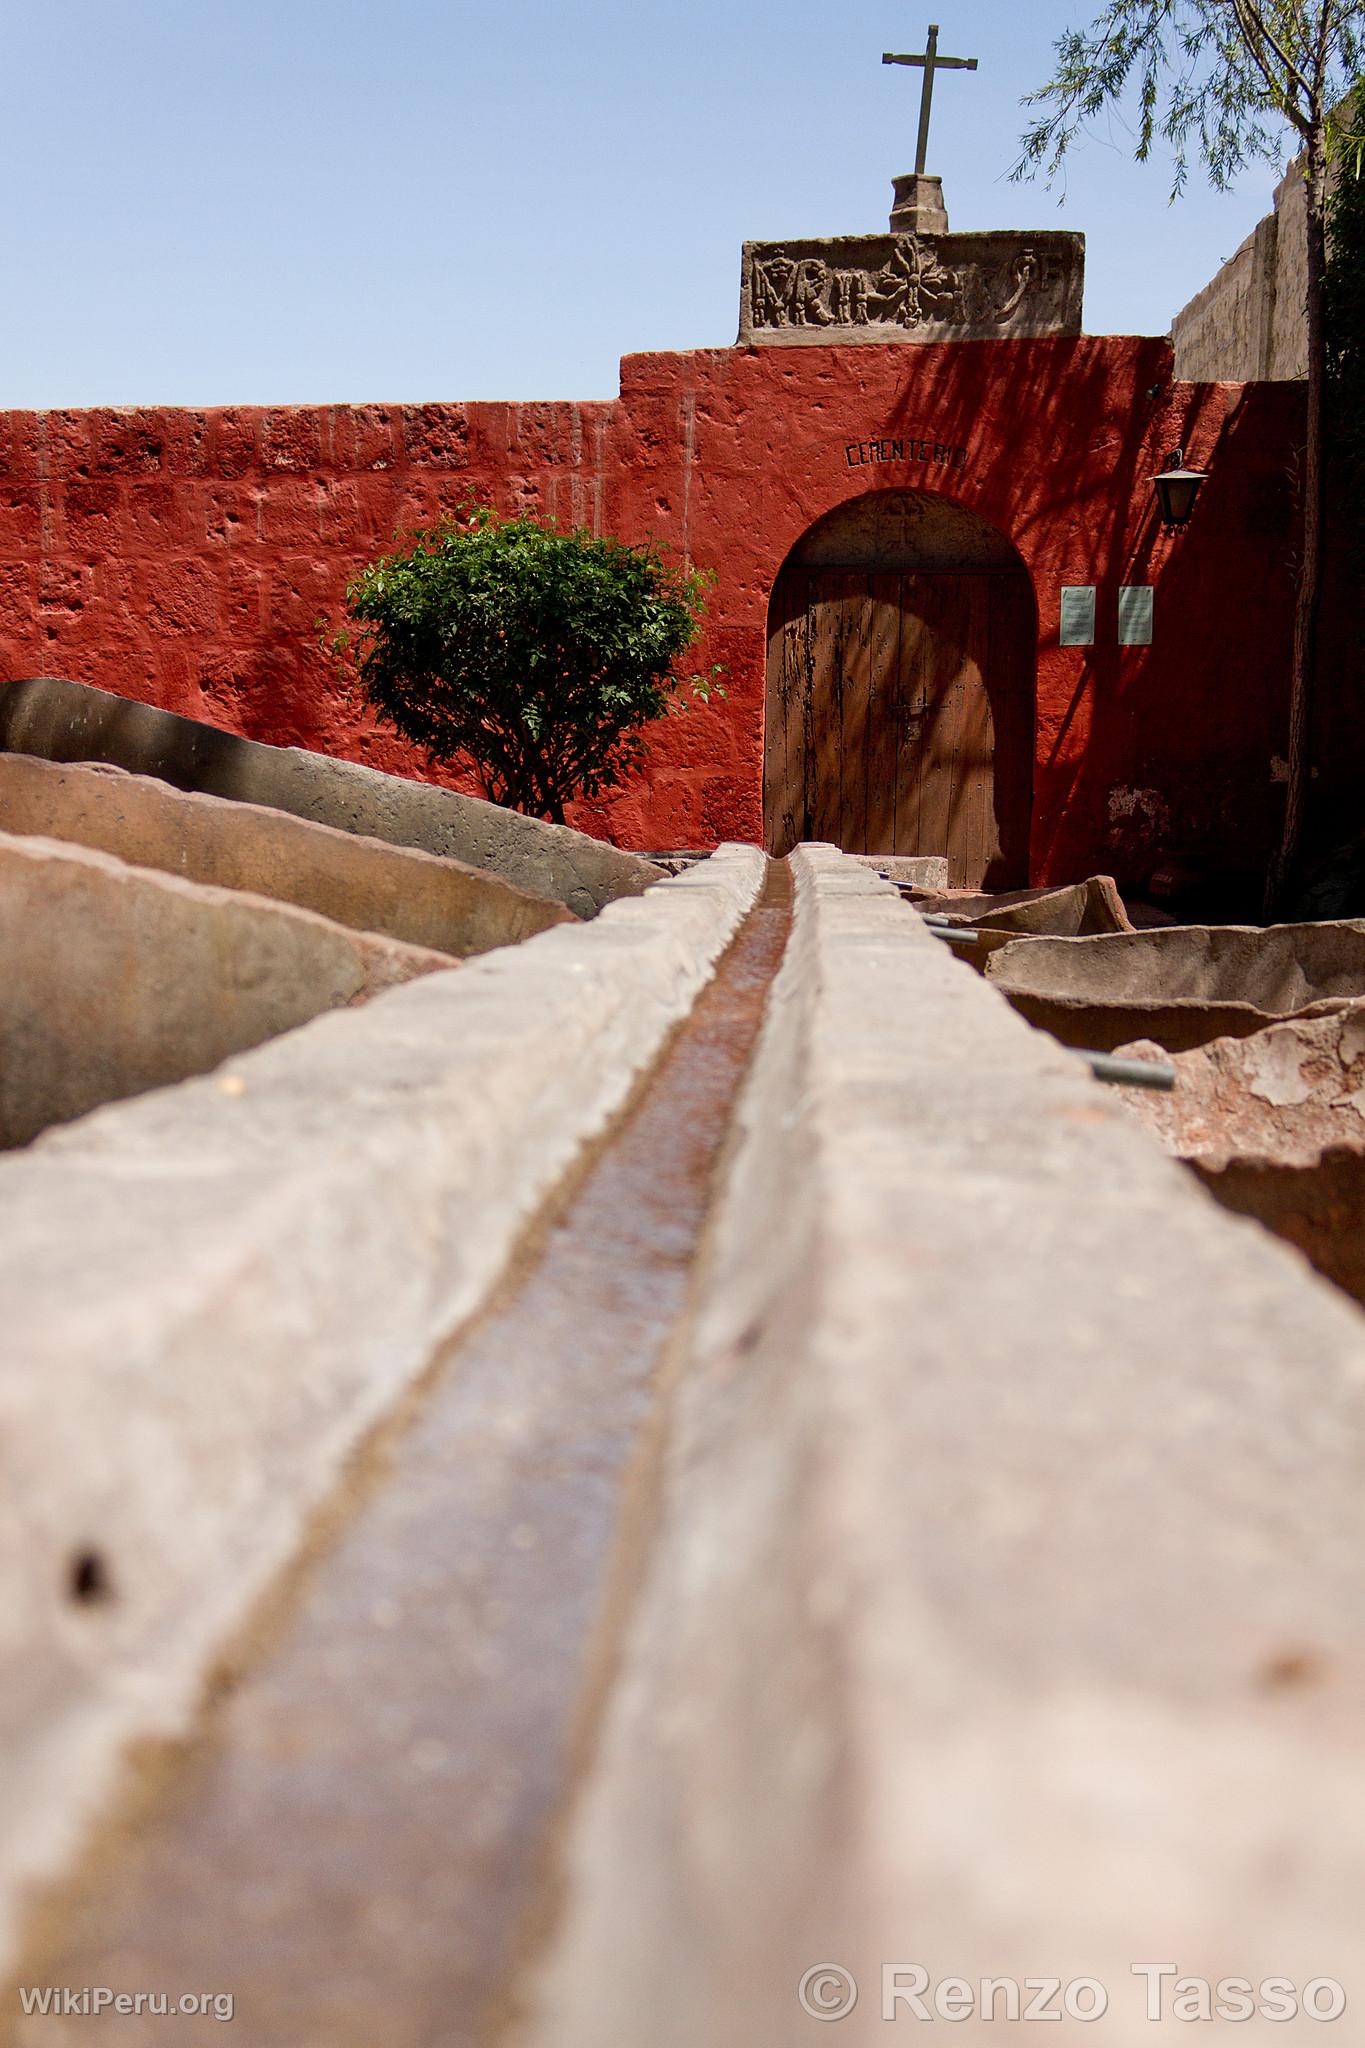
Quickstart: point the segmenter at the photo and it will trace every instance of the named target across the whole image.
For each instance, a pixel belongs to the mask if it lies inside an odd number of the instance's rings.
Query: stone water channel
[[[140,1811],[115,1828],[66,1895],[51,1902],[24,1967],[35,1982],[231,1985],[253,2043],[478,2043],[493,2039],[547,1899],[546,1853],[611,1679],[620,1614],[632,1595],[629,1531],[648,1532],[658,1446],[658,1409],[735,1092],[751,1053],[790,921],[790,874],[775,864],[710,982],[611,1130],[540,1216],[485,1312],[440,1355],[405,1417],[385,1429],[348,1474],[345,1519],[327,1523],[268,1618],[234,1654],[236,1669],[185,1757],[159,1759],[137,1791]],[[181,2039],[216,2038],[214,2021],[190,2021]]]
[[[1276,988],[1319,1009],[1176,1051],[1154,1032],[1114,1044],[1203,1077],[1165,1096],[1100,1087],[1076,1054],[1014,1012],[1014,983],[1077,995],[1046,962],[1173,936],[1112,930],[1123,910],[1098,883],[1042,910],[1036,897],[932,912],[996,928],[977,973],[870,864],[807,845],[778,864],[743,846],[660,870],[545,827],[521,835],[511,896],[497,857],[461,860],[501,823],[421,791],[423,846],[372,837],[410,788],[358,773],[367,829],[310,817],[285,856],[280,796],[310,788],[308,764],[212,753],[238,793],[167,789],[164,725],[109,770],[0,756],[0,788],[37,792],[3,848],[59,879],[93,859],[102,889],[154,893],[176,865],[176,915],[305,919],[309,942],[432,950],[419,972],[338,996],[293,940],[239,983],[224,939],[210,1018],[273,986],[323,994],[223,1051],[182,1034],[178,1073],[110,1065],[103,1107],[29,1091],[43,1134],[0,1159],[0,2041],[222,2039],[214,2016],[24,2014],[21,1990],[230,1995],[234,2037],[252,2042],[695,2048],[829,2040],[826,1967],[860,1990],[836,2037],[884,2042],[884,1970],[923,1969],[930,2017],[897,2011],[924,2041],[963,2039],[961,1991],[935,2005],[940,1982],[1058,1978],[1057,2042],[1186,2037],[1171,2004],[1153,2021],[1133,1963],[1169,1955],[1189,1977],[1290,1980],[1297,2016],[1254,2014],[1238,2039],[1318,2039],[1324,1979],[1364,2002],[1365,1319],[1284,1243],[1215,1203],[1181,1163],[1213,1129],[1235,1153],[1271,1119],[1302,1111],[1314,1146],[1350,1127],[1359,991],[1318,991],[1306,950],[1276,936]],[[1103,2021],[1060,2001],[1081,1978],[1102,1987]],[[1209,996],[1165,982],[1154,997],[1181,1017]]]

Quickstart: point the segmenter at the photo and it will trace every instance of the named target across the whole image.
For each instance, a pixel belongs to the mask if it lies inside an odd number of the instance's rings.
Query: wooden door
[[[801,839],[826,840],[852,852],[947,855],[952,885],[998,889],[1026,885],[1032,772],[1035,629],[1031,587],[1021,571],[912,573],[798,568],[785,571],[774,591],[770,617],[764,775],[765,837],[770,851],[782,854]]]

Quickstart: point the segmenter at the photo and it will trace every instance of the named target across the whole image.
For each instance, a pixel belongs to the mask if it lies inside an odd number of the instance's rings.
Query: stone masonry
[[[1272,208],[1208,284],[1174,316],[1171,332],[1177,377],[1207,381],[1294,380],[1307,376],[1306,290],[1307,286],[1306,193],[1302,156],[1291,163],[1274,190]],[[1334,187],[1337,171],[1329,165],[1328,192]]]

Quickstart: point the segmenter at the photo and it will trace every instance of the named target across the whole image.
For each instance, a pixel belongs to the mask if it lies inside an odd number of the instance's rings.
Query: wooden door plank
[[[896,761],[893,851],[914,854],[941,850],[927,843],[924,814],[922,774],[924,739],[930,715],[932,682],[932,642],[917,592],[918,579],[909,574],[897,578],[900,621],[897,669]]]
[[[810,677],[808,591],[809,577],[803,575],[793,578],[782,645],[780,679],[783,714],[784,777],[781,828],[784,853],[807,836],[807,768],[806,749]]]
[[[956,862],[963,886],[981,888],[999,855],[994,796],[995,740],[987,678],[989,660],[990,584],[986,577],[959,578],[966,601],[962,621],[963,637],[958,682],[960,692],[959,743],[955,774],[957,817],[950,854],[950,882]]]
[[[861,572],[850,577],[845,597],[841,668],[840,819],[836,843],[848,852],[868,852],[868,739],[871,684],[870,611],[867,575]]]
[[[957,590],[958,579],[916,574],[907,578],[906,608],[918,627],[919,649],[912,720],[907,721],[907,736],[915,738],[914,756],[902,764],[916,788],[918,817],[917,846],[903,849],[950,858],[949,880],[954,882],[951,840],[954,828],[956,764],[960,741],[960,710],[961,603]]]
[[[849,586],[856,580],[842,571],[812,574],[808,604],[810,657],[810,716],[808,724],[808,833],[812,839],[838,844],[842,823],[842,774],[841,770],[844,650],[848,627]]]
[[[902,577],[894,574],[870,574],[868,581],[868,667],[869,681],[866,754],[866,852],[894,852],[899,708]]]
[[[800,839],[813,839],[818,787],[818,758],[816,720],[816,629],[820,611],[821,599],[815,575],[807,571],[804,584],[805,635],[803,645],[804,670],[800,696],[801,726],[800,756],[802,775],[801,824]]]
[[[767,674],[765,697],[763,814],[765,846],[773,855],[784,855],[804,834],[803,702],[807,680],[806,575],[787,573],[777,580],[770,605]]]
[[[974,578],[933,578],[932,604],[935,651],[935,701],[939,711],[931,731],[927,766],[937,779],[940,798],[947,810],[943,849],[947,855],[950,886],[966,886],[969,869],[964,842],[968,795],[964,771],[964,749],[972,678],[968,648]]]

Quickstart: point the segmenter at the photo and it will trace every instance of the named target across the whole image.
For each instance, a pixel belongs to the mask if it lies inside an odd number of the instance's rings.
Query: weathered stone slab
[[[1169,1051],[1184,1051],[1222,1037],[1244,1037],[1262,1030],[1274,1016],[1320,1014],[1365,995],[1365,921],[1270,926],[1176,926],[1092,937],[1023,939],[992,952],[984,971],[1023,1016],[1068,1044],[1108,1051],[1132,1040],[1149,1039]]]
[[[946,890],[948,885],[948,866],[946,856],[874,855],[848,855],[863,866],[882,874],[892,881],[929,890]]]
[[[1093,876],[1080,883],[1053,889],[972,895],[961,892],[928,893],[914,905],[918,910],[945,913],[957,923],[988,931],[1066,937],[1123,932],[1134,930],[1112,877]]]
[[[658,879],[650,863],[583,834],[428,784],[416,783],[332,757],[248,741],[207,725],[65,679],[41,678],[0,684],[0,748],[57,761],[101,761],[169,782],[172,786],[271,807],[330,826],[491,870],[525,889],[563,902],[579,916],[591,916],[609,900],[642,892]]]
[[[458,964],[442,953],[342,927],[311,912],[252,895],[208,888],[62,841],[0,833],[0,1148],[24,1145],[45,1128],[80,1116],[103,1104],[205,1073],[228,1058],[339,1006],[361,1003],[383,990]]]
[[[1365,1002],[1346,1004],[1329,1015],[1291,1017],[1244,1038],[1225,1038],[1174,1056],[1177,1084],[1171,1092],[1121,1088],[1116,1093],[1175,1156],[1217,1168],[1238,1157],[1252,1156],[1298,1166],[1310,1165],[1331,1145],[1365,1145]],[[1132,1057],[1164,1056],[1153,1044],[1140,1041],[1121,1050]]]
[[[1114,1092],[1170,1152],[1190,1166],[1215,1198],[1239,1214],[1253,1218],[1299,1248],[1319,1272],[1360,1300],[1365,1299],[1365,1003],[1355,1003],[1327,1016],[1288,1019],[1243,1039],[1223,1039],[1175,1056],[1176,1084],[1171,1092],[1124,1088]],[[1120,1049],[1136,1057],[1161,1055],[1154,1045],[1142,1043]]]
[[[806,344],[1020,338],[1081,333],[1084,268],[1084,236],[1048,231],[929,235],[909,233],[744,243],[742,260],[739,344]]]
[[[557,1868],[559,1918],[520,2039],[530,2048],[636,2048],[645,2012],[651,2048],[886,2043],[882,1968],[923,1971],[928,2025],[902,1999],[889,2013],[908,2038],[982,2040],[981,1979],[1048,1980],[1057,2043],[1186,2039],[1190,2009],[1149,2024],[1139,1963],[1173,1962],[1191,1977],[1365,1981],[1365,1488],[1365,1320],[1281,1245],[1221,1212],[1058,1047],[1030,1032],[869,876],[828,853],[800,848],[795,931],[752,1076],[679,1387],[647,1574]],[[1104,2025],[1065,2014],[1062,1986],[1097,1979],[1110,2004]],[[840,1988],[819,1966],[847,1971],[861,1996],[836,2027]],[[1306,2021],[1247,2035],[1330,2032]]]
[[[295,904],[341,924],[462,957],[521,940],[573,916],[559,901],[534,895],[488,871],[303,820],[267,807],[176,790],[164,782],[108,766],[59,764],[12,752],[0,755],[0,823],[9,834],[39,834],[100,849],[134,865],[156,868],[208,886],[245,891]]]
[[[333,1488],[358,1440],[489,1293],[529,1217],[615,1110],[692,1002],[758,891],[765,863],[756,849],[732,848],[584,926],[567,925],[328,1017],[232,1061],[228,1071],[104,1110],[0,1162],[0,1887],[0,1977],[11,1962],[20,1911],[37,1880],[61,1872],[118,1782],[119,1757],[134,1738],[179,1735],[191,1723],[204,1678]],[[105,1598],[88,1594],[93,1557]]]

